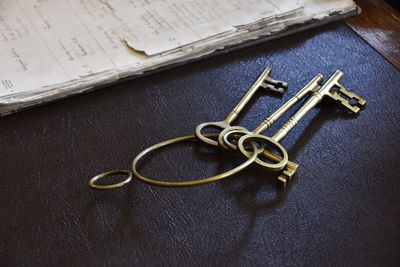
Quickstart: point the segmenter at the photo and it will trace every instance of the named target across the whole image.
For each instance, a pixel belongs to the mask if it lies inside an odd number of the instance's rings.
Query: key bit
[[[284,188],[285,186],[286,188],[287,183],[291,181],[297,170],[298,166],[299,165],[293,162],[289,161],[285,168],[277,179],[280,186]]]
[[[277,179],[279,183],[280,186],[285,187],[287,184],[287,182],[291,181],[291,180],[296,172],[299,165],[291,161],[288,161],[280,176]],[[271,160],[278,162],[282,160],[282,158],[270,152],[264,150],[263,155],[267,157]]]
[[[354,113],[358,113],[359,110],[365,105],[366,101],[352,92],[346,90],[343,86],[339,86],[338,84],[335,84],[339,87],[337,90],[333,90],[328,94],[333,100],[337,101],[343,106],[350,110]]]
[[[361,107],[365,105],[366,101],[352,92],[346,90],[344,86],[339,83],[339,81],[343,75],[343,71],[337,70],[329,79],[324,86],[328,90],[323,93],[328,96],[342,105],[354,113],[358,113]]]
[[[271,68],[266,68],[260,76],[259,78],[255,84],[257,84],[261,87],[268,90],[278,93],[283,94],[286,89],[288,88],[288,84],[285,82],[284,82],[277,80],[272,79],[269,75],[271,71]]]
[[[271,78],[270,75],[272,68],[268,67],[264,69],[264,70],[260,75],[257,80],[253,85],[253,87],[262,88],[266,89],[266,90],[278,93],[283,94],[286,89],[288,88],[288,84],[285,82],[277,80]]]

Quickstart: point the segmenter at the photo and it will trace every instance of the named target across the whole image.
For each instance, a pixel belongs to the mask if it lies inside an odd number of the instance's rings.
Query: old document
[[[228,45],[237,44],[281,31],[292,24],[296,24],[337,13],[341,11],[350,12],[357,8],[351,0],[174,0],[3,0],[0,3],[0,58],[2,63],[0,67],[0,114],[4,115],[18,109],[86,90],[101,84],[114,82],[121,78],[138,74],[170,64],[211,53]]]

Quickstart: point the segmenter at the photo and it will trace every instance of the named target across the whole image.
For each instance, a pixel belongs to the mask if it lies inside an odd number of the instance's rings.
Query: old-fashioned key
[[[260,134],[266,130],[277,120],[300,100],[314,91],[316,91],[321,87],[320,84],[323,79],[323,74],[318,74],[305,86],[294,96],[289,100],[282,106],[271,115],[264,120],[251,132],[247,130],[242,130],[240,126],[232,126],[225,129],[221,132],[218,138],[218,141],[221,146],[226,148],[237,149],[236,143],[230,142],[229,137],[237,135],[245,135],[251,133]],[[285,165],[285,169],[282,174],[278,179],[279,180],[286,179],[290,180],[295,173],[297,169],[298,165],[293,162],[289,162]],[[268,167],[271,165],[266,166],[264,162],[257,158],[256,162],[261,165]],[[276,162],[280,162],[284,163],[281,158],[275,155],[277,157],[273,160]],[[272,155],[268,155],[268,159],[272,159]],[[267,154],[267,151],[263,152]]]
[[[322,97],[328,96],[334,100],[338,102],[343,106],[348,109],[355,114],[365,105],[366,101],[360,97],[353,93],[346,90],[339,82],[340,79],[343,75],[343,71],[337,70],[322,87],[312,94],[305,104],[296,112],[297,113],[285,123],[272,138],[278,142],[296,125],[301,118],[302,118],[324,98]],[[354,100],[354,103],[350,103],[349,100]]]
[[[312,94],[308,99],[292,117],[278,130],[274,136],[269,137],[256,133],[249,133],[241,137],[238,142],[239,150],[244,154],[249,157],[251,153],[247,152],[245,143],[253,141],[260,141],[265,144],[269,144],[276,148],[282,156],[281,162],[277,163],[268,163],[262,164],[267,168],[274,171],[281,169],[282,165],[286,168],[288,159],[286,150],[279,144],[279,141],[286,136],[289,131],[296,125],[298,121],[302,118],[320,102],[326,96],[328,96],[342,105],[354,113],[358,113],[361,107],[365,105],[366,101],[360,97],[346,90],[339,82],[340,79],[344,74],[338,70],[330,77],[326,83],[317,90],[312,92]],[[284,186],[290,179],[291,171],[287,167],[278,179]]]
[[[209,122],[203,123],[197,126],[195,133],[198,138],[208,144],[216,146],[218,145],[218,142],[207,137],[202,134],[202,130],[205,128],[213,128],[224,129],[230,127],[232,123],[258,90],[262,88],[272,92],[283,93],[286,88],[288,87],[287,83],[281,81],[275,80],[270,77],[271,68],[268,67],[264,70],[256,81],[237,104],[232,111],[230,111],[223,121],[215,122]],[[246,129],[242,127],[241,129]]]
[[[270,126],[292,107],[300,100],[312,92],[318,90],[323,79],[323,74],[318,74],[306,85],[303,88],[271,115],[265,119],[252,131],[245,131],[241,130],[242,126],[232,126],[227,128],[222,131],[218,139],[218,143],[225,148],[238,149],[235,143],[230,142],[229,137],[232,135],[253,133],[260,134],[267,130]]]

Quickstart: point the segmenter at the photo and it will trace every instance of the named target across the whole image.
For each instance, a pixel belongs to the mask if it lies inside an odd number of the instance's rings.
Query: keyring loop
[[[207,137],[214,137],[212,136],[208,136],[208,134],[202,134],[201,131],[206,128],[222,129],[221,130],[228,128],[230,125],[228,122],[224,121],[219,121],[217,122],[208,122],[202,123],[197,126],[195,130],[195,134],[197,138],[206,143],[214,146],[218,146],[218,142]]]
[[[237,134],[243,134],[242,136],[247,134],[252,133],[245,128],[240,126],[233,126],[228,128],[227,128],[222,131],[221,132],[218,138],[218,143],[223,147],[229,149],[238,150],[237,145],[234,144],[229,141],[228,138],[230,135]]]
[[[172,186],[176,187],[187,186],[191,186],[203,184],[223,179],[233,175],[239,172],[247,167],[254,162],[257,157],[257,148],[253,143],[252,145],[253,155],[250,156],[250,154],[248,151],[249,158],[244,162],[240,165],[224,173],[207,178],[202,179],[193,181],[179,182],[173,182],[159,181],[147,178],[138,173],[136,169],[139,161],[146,155],[162,147],[176,143],[186,141],[192,139],[198,139],[194,134],[190,136],[185,136],[172,139],[161,142],[150,147],[146,149],[136,156],[132,163],[132,171],[136,177],[143,182],[148,183],[153,185],[164,186]],[[214,133],[212,134],[205,134],[202,136],[209,137],[215,137],[219,135]]]
[[[125,170],[112,170],[114,171],[110,171],[103,173],[99,174],[95,176],[89,180],[88,185],[93,188],[98,189],[104,190],[105,189],[112,189],[120,187],[130,182],[132,178],[133,174],[131,171]],[[98,180],[108,176],[116,175],[117,174],[127,174],[128,176],[129,177],[125,180],[121,182],[115,184],[107,185],[99,185],[93,184]]]
[[[283,169],[286,165],[288,162],[288,155],[286,150],[278,142],[271,138],[263,135],[251,133],[248,134],[243,136],[239,139],[238,144],[239,149],[245,156],[250,157],[250,153],[245,149],[244,144],[247,141],[256,141],[257,139],[261,139],[263,143],[267,143],[265,141],[269,142],[271,144],[276,148],[278,148],[280,154],[281,154],[282,158],[280,162],[274,164],[265,162],[261,160],[257,157],[258,158],[254,161],[257,163],[271,170],[272,171],[279,171]]]

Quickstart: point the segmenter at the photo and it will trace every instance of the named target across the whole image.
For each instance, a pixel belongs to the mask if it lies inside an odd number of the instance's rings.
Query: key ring
[[[185,136],[172,139],[161,142],[150,147],[141,152],[133,161],[131,167],[132,171],[126,170],[118,170],[100,174],[90,179],[89,186],[98,189],[108,189],[120,187],[130,182],[133,176],[143,182],[154,185],[165,186],[193,186],[215,181],[226,178],[239,172],[255,162],[263,166],[272,171],[279,171],[284,169],[283,173],[277,178],[285,186],[287,182],[295,173],[298,165],[289,161],[287,152],[279,143],[296,124],[325,97],[329,97],[348,109],[354,113],[358,113],[361,107],[365,106],[365,100],[351,92],[347,91],[339,82],[343,74],[340,70],[336,71],[328,80],[324,85],[320,84],[323,78],[321,74],[317,75],[302,89],[282,106],[250,132],[246,129],[240,126],[230,126],[230,124],[237,116],[258,88],[261,87],[266,88],[271,80],[267,77],[270,69],[266,69],[257,81],[222,122],[218,122],[204,123],[199,125],[196,130],[196,135]],[[148,154],[156,150],[165,146],[189,140],[197,138],[209,144],[215,145],[219,144],[225,148],[239,149],[248,159],[238,166],[226,172],[210,177],[193,181],[173,182],[159,181],[148,178],[140,174],[137,170],[138,162]],[[306,95],[310,95],[306,101],[284,125],[272,136],[268,137],[260,134],[262,133]],[[129,178],[119,183],[103,186],[93,184],[98,180],[114,174],[127,174]],[[201,130],[206,127],[222,128],[221,134],[201,134]],[[230,142],[229,135],[243,135],[237,139],[239,143]],[[273,148],[281,155],[279,156],[265,149],[265,144]],[[270,160],[269,162],[264,162],[258,157],[261,153]],[[282,84],[275,82],[278,86],[282,87]],[[218,137],[218,143],[214,138]],[[270,161],[276,162],[271,164]]]
[[[257,147],[252,143],[251,143],[252,153],[251,157],[250,154],[251,152],[248,152],[248,159],[244,162],[238,166],[228,171],[214,176],[193,181],[179,182],[171,182],[159,181],[147,178],[140,174],[137,170],[137,166],[139,161],[145,156],[151,152],[168,145],[181,142],[186,141],[193,139],[199,139],[194,135],[190,135],[176,138],[164,141],[154,145],[146,149],[136,156],[132,163],[131,169],[135,176],[137,178],[143,182],[154,185],[163,186],[183,187],[184,186],[193,186],[207,183],[212,182],[226,178],[235,174],[241,171],[253,163],[256,159],[258,155],[257,151],[258,151]],[[202,134],[206,137],[217,137],[218,134],[213,133],[211,134]]]
[[[125,170],[112,170],[114,171],[110,171],[103,173],[99,174],[90,179],[88,183],[89,186],[95,189],[102,189],[100,190],[108,189],[112,189],[120,187],[130,182],[132,178],[133,174],[131,171]],[[107,185],[96,185],[95,183],[96,181],[106,177],[109,176],[115,175],[117,174],[127,174],[128,176],[129,177],[125,180],[121,182],[115,184]]]
[[[256,162],[261,165],[272,171],[277,171],[281,170],[285,167],[288,162],[288,156],[287,151],[283,148],[284,147],[275,140],[269,137],[263,135],[251,133],[248,133],[240,138],[237,145],[239,149],[245,156],[250,157],[250,155],[248,151],[245,146],[245,145],[249,141],[253,141],[262,140],[264,143],[267,142],[277,149],[282,158],[279,162],[275,163],[270,163],[259,160],[261,159],[256,158],[255,162]]]
[[[190,135],[176,138],[164,141],[154,145],[146,149],[136,156],[132,163],[132,171],[124,170],[116,170],[103,173],[97,175],[90,179],[88,185],[93,188],[98,189],[112,189],[120,187],[130,182],[134,174],[136,178],[143,182],[154,185],[163,186],[171,186],[176,187],[191,186],[203,184],[223,179],[233,175],[241,171],[250,165],[256,160],[258,153],[257,154],[258,149],[255,145],[251,143],[252,155],[250,156],[251,151],[247,151],[247,155],[248,159],[244,162],[238,166],[228,171],[211,177],[205,178],[199,180],[183,182],[171,182],[159,181],[155,180],[145,177],[138,172],[137,169],[138,162],[145,156],[151,152],[163,147],[169,145],[193,139],[199,139],[194,135]],[[108,176],[116,175],[117,174],[127,174],[129,178],[119,183],[108,185],[99,185],[93,184],[98,180],[104,178]],[[211,134],[204,134],[205,137],[217,137],[218,134],[213,133]]]

